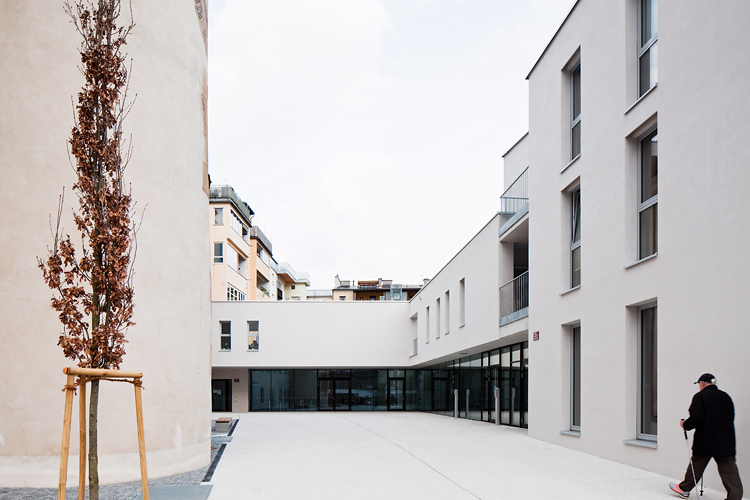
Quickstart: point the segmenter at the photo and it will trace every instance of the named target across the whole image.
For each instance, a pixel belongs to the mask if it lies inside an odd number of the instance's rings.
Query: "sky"
[[[311,289],[332,289],[337,273],[342,280],[389,279],[402,284],[417,284],[435,275],[497,213],[504,186],[502,155],[528,131],[528,74],[576,0],[213,0],[209,1],[209,171],[213,185],[231,185],[256,214],[253,221],[272,242],[273,258],[311,276]]]

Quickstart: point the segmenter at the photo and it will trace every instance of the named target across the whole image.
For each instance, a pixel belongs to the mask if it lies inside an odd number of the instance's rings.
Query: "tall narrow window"
[[[215,242],[214,245],[214,263],[223,263],[223,243],[219,242]]]
[[[429,343],[430,339],[430,310],[429,305],[427,308],[426,306],[425,317],[425,327],[426,343]]]
[[[571,288],[575,288],[581,284],[581,223],[580,218],[581,214],[580,199],[580,186],[571,193],[571,208]]]
[[[223,208],[215,208],[214,211],[214,225],[223,225]]]
[[[657,0],[640,0],[639,9],[639,28],[638,63],[639,97],[642,96],[657,83]]]
[[[220,338],[220,350],[225,351],[231,350],[231,322],[227,321],[221,321],[220,324],[221,329]]]
[[[657,436],[657,305],[652,305],[639,309],[638,358],[639,365],[638,370],[639,406],[638,439],[656,440]]]
[[[259,321],[248,321],[248,351],[259,351]]]
[[[581,327],[578,325],[571,328],[571,384],[570,388],[571,398],[571,420],[570,429],[576,431],[580,431],[581,421]]]
[[[465,279],[461,279],[459,283],[459,326],[464,326],[465,324]]]
[[[658,131],[654,129],[640,141],[640,156],[638,206],[639,253],[638,258],[642,259],[658,252]]]
[[[445,318],[445,332],[446,334],[450,333],[450,291],[446,291],[444,300]]]
[[[581,67],[579,62],[576,67],[570,72],[571,98],[571,161],[581,154]]]
[[[437,298],[436,301],[435,314],[436,312],[436,338],[440,338],[441,332],[441,307],[440,298]]]

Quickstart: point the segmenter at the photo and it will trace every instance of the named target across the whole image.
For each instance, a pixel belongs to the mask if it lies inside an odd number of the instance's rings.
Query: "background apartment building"
[[[298,273],[286,262],[277,263],[273,256],[272,243],[258,227],[251,224],[254,213],[248,204],[242,201],[231,186],[211,186],[209,194],[209,205],[211,221],[212,263],[211,269],[212,281],[212,301],[278,300],[305,300],[307,287],[311,286],[308,273]]]

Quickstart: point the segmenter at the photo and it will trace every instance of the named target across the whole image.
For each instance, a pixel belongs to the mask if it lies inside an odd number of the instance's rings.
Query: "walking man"
[[[670,488],[683,498],[688,498],[691,490],[695,487],[695,482],[700,479],[711,457],[715,460],[723,484],[727,492],[726,500],[742,500],[743,489],[736,462],[736,444],[734,424],[734,407],[731,397],[717,388],[715,376],[707,373],[700,376],[696,383],[700,389],[693,397],[689,410],[689,419],[680,421],[680,426],[686,431],[695,429],[691,462],[688,466],[684,480],[678,484],[670,483]]]

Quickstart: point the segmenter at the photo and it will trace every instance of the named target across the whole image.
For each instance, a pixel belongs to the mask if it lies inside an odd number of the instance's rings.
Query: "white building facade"
[[[233,411],[304,410],[420,410],[529,428],[529,436],[677,478],[684,474],[686,457],[679,419],[685,417],[699,374],[710,371],[734,398],[740,473],[750,478],[750,467],[744,454],[750,447],[750,405],[743,384],[750,376],[744,354],[748,347],[743,310],[750,274],[745,255],[750,243],[748,190],[750,153],[750,70],[747,65],[746,20],[750,18],[750,3],[734,0],[716,6],[690,0],[579,0],[528,76],[530,92],[529,132],[505,154],[505,187],[500,210],[409,303],[214,303],[214,373],[231,380],[237,397]],[[240,341],[239,352],[219,352],[222,321],[232,321],[232,346]],[[721,489],[717,474],[709,467],[705,486]],[[258,332],[261,340],[257,351],[248,347]],[[493,389],[499,389],[498,413]]]

